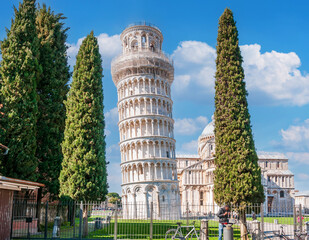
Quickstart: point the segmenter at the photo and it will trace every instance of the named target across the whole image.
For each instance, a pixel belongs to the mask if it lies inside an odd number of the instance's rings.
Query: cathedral
[[[217,208],[216,204],[214,201],[214,175],[215,165],[214,161],[215,147],[215,137],[214,133],[215,123],[212,117],[212,121],[207,125],[198,139],[198,155],[176,155],[177,165],[177,172],[180,188],[180,195],[182,206],[182,212],[185,212],[186,204],[189,203],[190,211],[197,214],[207,214],[214,213]],[[261,168],[262,180],[262,184],[264,188],[265,198],[264,211],[265,213],[274,212],[279,212],[288,209],[292,210],[292,206],[294,202],[294,196],[295,192],[294,185],[294,176],[288,167],[288,159],[282,154],[274,153],[258,152],[258,163]]]

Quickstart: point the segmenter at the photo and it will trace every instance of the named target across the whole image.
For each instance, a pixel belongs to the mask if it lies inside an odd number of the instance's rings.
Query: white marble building
[[[118,102],[120,142],[122,183],[122,201],[125,218],[150,218],[150,203],[153,202],[155,218],[162,219],[166,217],[173,218],[179,217],[180,207],[179,187],[177,177],[177,169],[175,156],[174,123],[172,115],[171,85],[174,79],[174,73],[173,62],[162,51],[163,36],[160,30],[156,27],[145,24],[131,25],[123,31],[120,37],[122,43],[123,53],[112,61],[112,77],[118,92]]]
[[[188,202],[191,207],[190,212],[201,214],[207,214],[217,212],[217,207],[214,198],[213,192],[214,186],[213,182],[214,178],[215,163],[214,162],[215,145],[214,124],[214,119],[204,129],[198,140],[198,155],[176,155],[177,162],[178,176],[180,187],[181,202],[183,206]],[[264,153],[258,153],[259,162],[258,162],[261,168],[262,177],[262,181],[266,198],[264,211],[267,212],[292,210],[292,206],[294,202],[294,175],[288,168],[288,159],[282,154]],[[183,213],[186,210],[182,209]]]

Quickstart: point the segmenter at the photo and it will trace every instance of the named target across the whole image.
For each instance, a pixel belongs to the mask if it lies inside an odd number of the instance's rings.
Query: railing
[[[155,25],[151,23],[144,21],[138,21],[140,22],[135,22],[130,24],[125,28],[127,28],[135,26],[148,26],[156,29],[161,32],[159,28]]]
[[[120,54],[114,58],[113,59],[111,63],[112,67],[117,61],[122,60],[130,60],[130,58],[135,57],[143,58],[148,57],[152,57],[161,58],[166,61],[170,63],[173,67],[173,61],[172,57],[164,52],[165,51],[159,50],[154,52],[149,49],[145,48],[144,50],[143,48],[135,51],[130,51],[123,53]]]
[[[162,202],[160,203],[154,202],[130,204],[108,204],[105,202],[74,202],[42,203],[39,207],[34,203],[29,203],[25,202],[14,203],[13,207],[15,213],[22,213],[12,217],[12,239],[52,239],[56,238],[77,239],[165,239],[165,235],[168,230],[177,228],[177,223],[181,222],[182,226],[186,226],[194,224],[200,239],[214,239],[218,237],[219,231],[219,223],[217,215],[219,208],[217,205],[203,205],[193,204],[175,205]],[[269,212],[264,212],[264,204],[254,204],[244,207],[231,206],[230,217],[237,222],[233,225],[234,239],[241,239],[239,215],[245,213],[249,238],[258,236],[261,239],[273,238],[283,224],[285,235],[292,240],[297,232],[304,232],[306,229],[305,222],[309,221],[309,216],[301,216],[302,211],[301,206],[286,205]],[[182,229],[183,235],[191,229],[186,227]]]

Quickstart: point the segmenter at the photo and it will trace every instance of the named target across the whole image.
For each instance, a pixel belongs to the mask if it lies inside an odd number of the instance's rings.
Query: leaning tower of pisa
[[[150,218],[150,205],[152,201],[154,212],[154,217],[158,219],[171,218],[177,218],[180,214],[180,202],[175,155],[175,143],[173,131],[174,122],[172,115],[171,85],[174,78],[173,62],[161,50],[163,38],[161,31],[156,27],[145,23],[131,25],[123,31],[120,37],[122,43],[123,53],[112,61],[112,77],[118,93],[118,105],[121,160],[123,213],[125,218]]]

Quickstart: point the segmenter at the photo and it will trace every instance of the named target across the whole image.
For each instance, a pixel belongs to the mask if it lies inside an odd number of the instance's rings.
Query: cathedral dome
[[[214,136],[214,131],[215,125],[214,120],[214,116],[212,116],[212,120],[204,129],[201,135],[199,136],[201,137]]]

